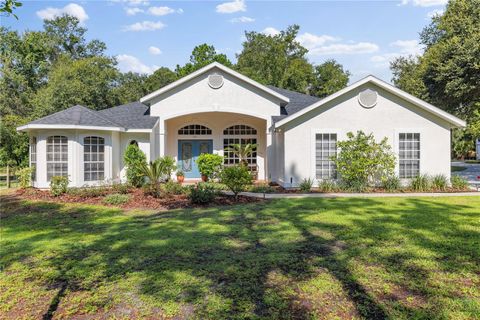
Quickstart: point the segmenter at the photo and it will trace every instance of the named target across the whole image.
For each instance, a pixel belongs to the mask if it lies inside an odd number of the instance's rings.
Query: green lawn
[[[282,200],[230,207],[181,210],[166,212],[124,211],[115,208],[25,202],[5,193],[2,197],[0,296],[0,318],[24,319],[87,317],[91,319],[106,318],[197,319],[386,319],[478,319],[480,314],[480,197],[422,198],[355,198]]]

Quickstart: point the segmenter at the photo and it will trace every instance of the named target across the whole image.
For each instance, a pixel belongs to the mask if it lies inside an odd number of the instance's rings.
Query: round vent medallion
[[[208,83],[211,88],[216,89],[222,87],[223,83],[223,76],[219,74],[210,74],[208,78]]]
[[[365,91],[360,92],[358,96],[358,100],[361,106],[365,108],[373,108],[377,103],[377,92],[370,89],[363,90]]]

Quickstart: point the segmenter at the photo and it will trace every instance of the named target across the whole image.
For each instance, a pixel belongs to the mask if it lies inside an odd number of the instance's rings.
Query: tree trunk
[[[10,188],[11,187],[10,180],[10,168],[8,164],[7,163],[6,178],[6,182],[7,188]]]

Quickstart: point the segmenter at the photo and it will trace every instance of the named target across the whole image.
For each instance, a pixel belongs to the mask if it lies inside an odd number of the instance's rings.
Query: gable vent
[[[223,76],[219,74],[210,74],[208,78],[208,83],[211,88],[216,89],[222,87],[223,83]]]
[[[361,106],[365,108],[373,108],[377,103],[377,92],[370,89],[363,90],[365,91],[360,92],[358,96],[358,100]]]

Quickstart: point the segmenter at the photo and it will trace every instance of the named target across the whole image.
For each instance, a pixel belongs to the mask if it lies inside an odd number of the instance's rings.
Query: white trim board
[[[393,86],[371,75],[368,76],[337,92],[319,101],[314,103],[306,108],[283,119],[277,122],[274,127],[278,128],[281,127],[293,120],[313,110],[314,110],[364,84],[368,83],[372,83],[385,90],[393,94],[402,98],[420,108],[435,115],[451,124],[454,127],[463,128],[461,127],[466,127],[466,122],[424,101],[409,94],[404,91]]]

